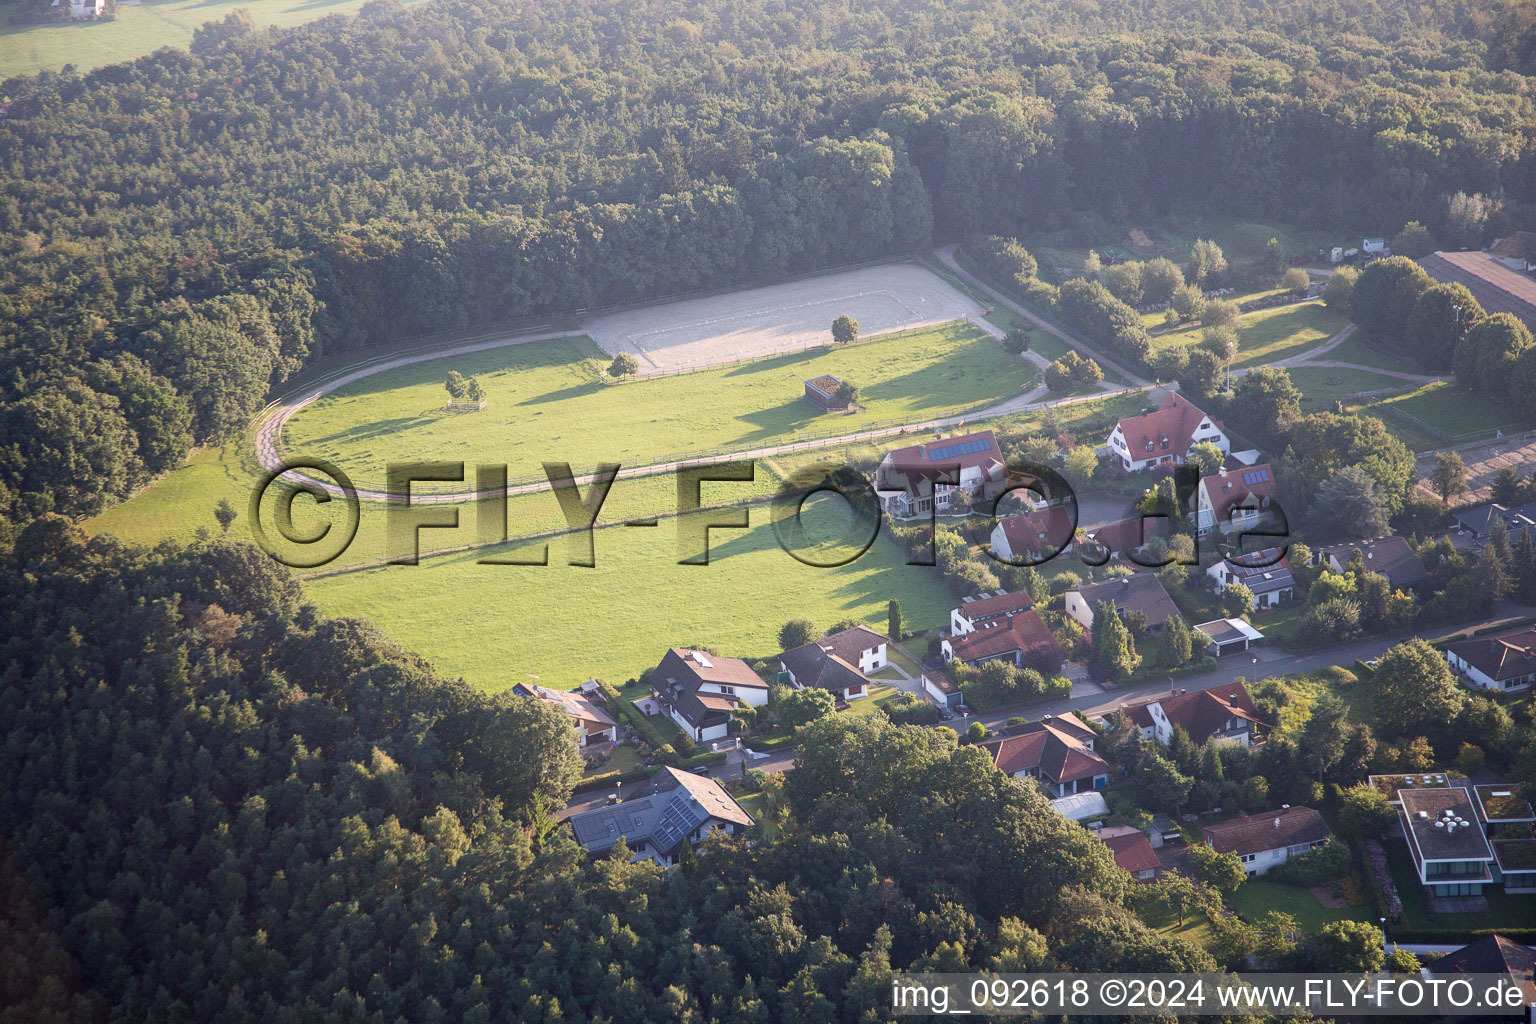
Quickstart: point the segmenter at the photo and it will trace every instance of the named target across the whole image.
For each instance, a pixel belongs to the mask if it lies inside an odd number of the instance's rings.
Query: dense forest
[[[190,53],[170,51],[82,75],[68,70],[4,83],[11,104],[0,124],[0,425],[0,508],[11,529],[40,513],[91,514],[179,462],[189,446],[230,436],[279,382],[316,355],[428,331],[754,281],[915,248],[980,231],[1024,238],[1048,230],[1100,241],[1130,219],[1189,208],[1387,233],[1412,218],[1438,227],[1449,195],[1465,190],[1498,203],[1488,230],[1528,221],[1536,191],[1530,131],[1536,30],[1531,4],[1169,2],[1134,4],[1052,0],[1023,5],[744,0],[737,3],[556,1],[502,5],[443,0],[410,9],[381,0],[354,19],[330,18],[291,31],[257,30],[239,13],[200,29]]]
[[[57,515],[33,521],[3,563],[1,716],[10,725],[0,761],[0,872],[8,898],[0,902],[0,1019],[11,1021],[660,1021],[883,1021],[890,968],[1210,970],[1206,952],[1147,930],[1126,906],[1136,888],[1098,839],[1053,812],[1034,785],[1002,776],[980,748],[958,746],[953,733],[887,723],[883,716],[827,718],[805,735],[770,832],[714,844],[670,877],[621,853],[592,863],[548,814],[566,799],[580,768],[563,716],[536,701],[484,695],[440,678],[360,621],[318,619],[292,578],[253,547],[218,541],[146,552],[83,536]]]

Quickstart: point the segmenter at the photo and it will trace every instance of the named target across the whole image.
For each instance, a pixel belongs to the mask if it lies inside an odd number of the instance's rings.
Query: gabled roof
[[[1228,521],[1235,506],[1264,509],[1275,487],[1274,475],[1268,462],[1231,470],[1225,468],[1201,479],[1201,490],[1208,500],[1218,522]]]
[[[1025,554],[1036,556],[1043,555],[1048,548],[1055,554],[1070,545],[1074,538],[1074,519],[1064,505],[1054,505],[1002,518],[998,524],[1004,535],[1009,549],[1014,557]]]
[[[746,827],[753,824],[753,819],[717,781],[668,767],[659,772],[632,797],[616,805],[602,807],[572,815],[569,820],[577,841],[592,854],[612,848],[622,836],[631,846],[642,839],[650,842],[665,856],[687,841],[687,836],[710,820],[718,820]]]
[[[1474,973],[1505,973],[1520,986],[1527,1006],[1536,1005],[1536,951],[1501,935],[1491,934],[1425,965],[1431,974]]]
[[[889,638],[864,625],[858,625],[824,637],[818,642],[822,649],[856,665],[863,652],[890,643]]]
[[[1074,592],[1078,593],[1091,611],[1099,601],[1110,601],[1122,615],[1129,611],[1140,611],[1145,615],[1149,626],[1156,627],[1179,615],[1178,609],[1156,575],[1150,572],[1137,572],[1130,575],[1078,587]]]
[[[1486,535],[1496,517],[1503,520],[1509,538],[1512,542],[1518,540],[1522,533],[1536,528],[1536,502],[1514,507],[1507,507],[1494,502],[1462,510],[1455,513],[1456,520],[1479,535]]]
[[[573,691],[561,691],[542,686],[518,683],[514,688],[514,692],[522,696],[539,699],[552,704],[579,722],[591,723],[600,729],[613,727],[617,724],[608,714],[586,695]]]
[[[1360,550],[1366,569],[1384,575],[1394,587],[1410,586],[1427,579],[1427,572],[1421,560],[1407,540],[1398,535],[1336,544],[1318,549],[1318,553],[1338,561],[1341,566],[1348,563],[1356,549]]]
[[[1202,836],[1207,845],[1220,852],[1230,852],[1241,857],[1323,840],[1331,834],[1318,811],[1308,807],[1295,806],[1275,812],[1245,816],[1203,828]]]
[[[1263,724],[1243,683],[1231,682],[1211,687],[1143,702],[1123,709],[1129,721],[1139,728],[1151,728],[1155,724],[1150,710],[1154,704],[1161,707],[1171,726],[1183,727],[1197,745],[1205,742],[1231,718],[1239,718],[1257,724]]]
[[[1295,581],[1288,556],[1279,554],[1279,548],[1270,548],[1229,558],[1225,567],[1229,580],[1246,585],[1255,596],[1279,591],[1294,587]]]
[[[1117,866],[1135,875],[1143,871],[1158,869],[1161,865],[1156,853],[1146,835],[1141,829],[1128,825],[1104,827],[1098,834],[1111,851]]]
[[[1032,609],[998,618],[991,618],[977,624],[976,631],[948,639],[954,658],[967,663],[993,658],[1018,650],[1025,658],[1033,651],[1043,652],[1054,647],[1059,655],[1059,648],[1051,631],[1037,612]]]
[[[870,681],[855,665],[831,652],[819,642],[812,642],[782,653],[779,657],[781,664],[789,671],[799,686],[823,689],[837,693],[867,685]]]
[[[1425,965],[1431,974],[1473,973],[1507,974],[1521,985],[1527,1006],[1536,1004],[1536,951],[1501,935],[1488,934],[1467,945]]]
[[[1157,409],[1137,416],[1122,418],[1117,424],[1131,456],[1138,461],[1148,457],[1185,456],[1193,443],[1193,437],[1201,421],[1207,417],[1203,411],[1176,392],[1170,392]],[[1150,453],[1146,447],[1149,442],[1154,446]],[[1219,422],[1211,420],[1218,427],[1222,427]]]
[[[1109,773],[1109,765],[1085,744],[1097,735],[1071,713],[1011,727],[1004,736],[984,741],[981,746],[991,754],[997,767],[1006,774],[1012,775],[1034,768],[1050,781],[1058,784]]]
[[[1004,461],[993,430],[983,430],[964,434],[945,437],[889,451],[883,460],[899,472],[931,472],[941,466],[976,467],[985,469]]]
[[[691,649],[671,648],[651,676],[648,684],[659,700],[673,708],[694,728],[716,726],[729,721],[732,713],[742,702],[735,696],[699,690],[703,683],[767,690],[767,684],[741,660],[713,655]]]
[[[1252,724],[1262,724],[1251,698],[1243,683],[1233,682],[1163,698],[1155,702],[1160,705],[1171,726],[1183,728],[1196,745],[1203,744],[1213,735],[1222,730],[1228,721],[1235,718],[1245,720]],[[1147,725],[1151,724],[1149,715]]]
[[[1137,516],[1113,521],[1098,527],[1087,534],[1091,539],[1114,553],[1135,551],[1157,537],[1167,538],[1174,533],[1172,520],[1165,517],[1144,518]]]
[[[1035,606],[1031,596],[1027,591],[999,592],[990,596],[964,602],[957,610],[964,618],[976,623],[991,619],[1002,618],[1009,614],[1031,610]]]
[[[1515,678],[1536,672],[1536,626],[1525,626],[1501,633],[1461,641],[1447,645],[1445,649],[1493,680],[1500,681]]]

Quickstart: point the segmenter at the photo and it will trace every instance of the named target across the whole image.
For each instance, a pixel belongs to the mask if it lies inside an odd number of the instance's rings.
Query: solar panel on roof
[[[1242,477],[1245,484],[1250,486],[1259,483],[1270,480],[1268,469],[1261,469],[1245,472]]]
[[[669,850],[685,835],[697,828],[705,819],[706,813],[700,808],[694,805],[685,792],[680,792],[670,801],[654,834],[660,850]]]
[[[990,442],[985,439],[973,439],[968,441],[947,445],[937,448],[926,449],[927,458],[931,461],[936,461],[956,458],[990,449]]]

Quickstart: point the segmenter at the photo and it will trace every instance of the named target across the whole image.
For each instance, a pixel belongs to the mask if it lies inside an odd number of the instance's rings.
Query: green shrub
[[[1267,873],[1268,879],[1289,884],[1309,887],[1323,884],[1341,876],[1350,870],[1350,851],[1346,842],[1330,837],[1323,846],[1287,860]]]

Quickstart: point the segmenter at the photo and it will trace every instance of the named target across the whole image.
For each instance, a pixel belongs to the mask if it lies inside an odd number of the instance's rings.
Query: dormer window
[[[1150,453],[1155,450],[1155,445],[1153,441],[1148,441],[1146,445],[1146,451]]]

